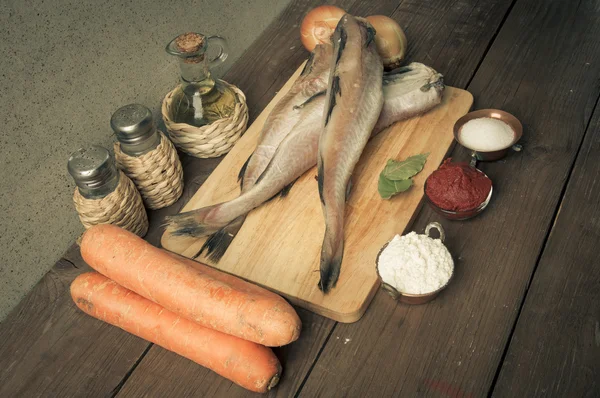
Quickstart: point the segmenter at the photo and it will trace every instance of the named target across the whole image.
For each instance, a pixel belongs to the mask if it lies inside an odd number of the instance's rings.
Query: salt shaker
[[[115,133],[118,141],[114,145],[115,157],[119,168],[134,182],[141,194],[147,209],[159,209],[170,205],[177,201],[183,190],[183,170],[176,149],[169,139],[154,126],[151,111],[146,107],[139,104],[129,104],[118,109],[111,117],[111,127]]]
[[[94,145],[82,148],[72,153],[68,161],[68,171],[73,178],[77,186],[74,193],[73,200],[80,219],[86,229],[97,224],[114,224],[130,231],[140,236],[144,236],[148,229],[148,221],[146,212],[140,195],[132,181],[124,174],[117,169],[115,161],[110,155],[107,149]]]

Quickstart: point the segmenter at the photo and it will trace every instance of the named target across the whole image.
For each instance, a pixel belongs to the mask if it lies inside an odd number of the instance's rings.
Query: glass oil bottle
[[[184,123],[198,127],[206,125],[223,118],[227,118],[234,112],[236,101],[236,96],[230,85],[221,80],[214,80],[211,76],[210,69],[223,62],[227,57],[226,40],[217,36],[207,37],[199,33],[190,32],[178,36],[165,47],[168,54],[178,57],[181,75],[180,84],[173,94],[172,103],[173,114],[172,119],[178,123]],[[215,45],[220,47],[218,56],[210,61],[207,57],[207,50],[209,46]]]

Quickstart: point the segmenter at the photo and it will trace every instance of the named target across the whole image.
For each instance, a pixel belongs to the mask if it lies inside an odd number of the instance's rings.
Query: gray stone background
[[[208,35],[219,34],[229,40],[229,60],[214,73],[220,77],[230,66],[286,6],[290,0],[201,0],[191,1],[157,0],[121,1],[69,0],[0,0],[0,114],[3,120],[0,136],[1,157],[0,162],[0,227],[0,321],[4,318],[53,265],[83,230],[72,204],[74,184],[67,172],[66,165],[69,154],[81,146],[93,143],[110,148],[113,142],[109,122],[112,112],[123,105],[134,102],[146,105],[159,117],[161,99],[178,81],[178,63],[164,52],[164,46],[175,36],[186,31],[197,31]]]

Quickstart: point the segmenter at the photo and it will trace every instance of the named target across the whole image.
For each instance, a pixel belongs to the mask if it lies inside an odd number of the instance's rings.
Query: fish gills
[[[344,246],[344,214],[347,190],[351,175],[378,119],[383,105],[382,79],[383,67],[374,42],[375,29],[365,20],[346,14],[341,18],[332,37],[334,49],[326,101],[326,107],[323,118],[323,130],[319,141],[318,156],[318,183],[319,193],[322,204],[326,227],[321,254],[319,288],[326,293],[336,284],[340,273]]]

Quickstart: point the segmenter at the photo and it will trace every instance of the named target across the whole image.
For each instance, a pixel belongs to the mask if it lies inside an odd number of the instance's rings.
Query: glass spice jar
[[[111,127],[115,133],[117,139],[120,143],[120,149],[126,154],[130,156],[139,156],[153,150],[159,145],[161,138],[154,125],[151,112],[147,107],[139,104],[130,104],[122,107],[113,113],[110,123]]]
[[[133,183],[127,176],[117,169],[115,160],[106,149],[100,146],[92,145],[73,152],[69,158],[67,167],[77,186],[73,197],[74,203],[80,219],[86,229],[98,224],[113,224],[128,230],[140,236],[144,236],[148,229],[148,218],[140,194]]]
[[[94,145],[89,147],[81,148],[71,154],[68,161],[68,171],[73,178],[82,197],[89,199],[100,199],[105,197],[114,191],[118,185],[120,176],[114,160],[106,149],[100,146]]]
[[[159,209],[170,205],[177,201],[183,192],[183,170],[176,149],[166,136],[157,130],[154,124],[151,111],[146,107],[140,104],[130,104],[120,108],[113,113],[110,124],[119,142],[114,145],[115,155],[118,167],[132,180],[141,194],[147,207],[151,209]]]

